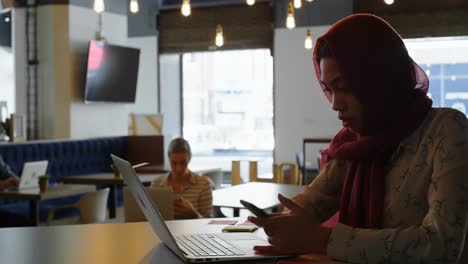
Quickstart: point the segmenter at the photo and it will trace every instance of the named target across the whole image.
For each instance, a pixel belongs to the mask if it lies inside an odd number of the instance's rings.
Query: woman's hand
[[[260,227],[263,227],[265,232],[269,238],[268,240],[271,246],[255,246],[254,249],[259,252],[268,254],[272,253],[294,255],[298,254],[317,253],[325,255],[327,244],[331,229],[320,226],[320,221],[313,215],[308,212],[301,206],[295,202],[279,194],[278,198],[282,205],[290,210],[290,214],[284,214],[266,218],[249,217],[249,220]]]
[[[199,214],[198,213],[192,204],[181,196],[180,197],[174,200],[175,218],[178,219],[189,219],[198,218]]]

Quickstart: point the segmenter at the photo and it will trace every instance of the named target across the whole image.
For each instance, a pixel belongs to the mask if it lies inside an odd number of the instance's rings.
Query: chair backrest
[[[145,187],[145,191],[146,190],[164,219],[165,220],[173,220],[174,216],[173,193],[166,188],[155,188]],[[135,200],[133,195],[127,187],[123,187],[124,208],[124,212],[125,222],[138,222],[147,221],[147,220],[136,201]]]
[[[273,173],[264,173],[260,175],[258,175],[258,162],[256,161],[250,161],[249,164],[249,182],[261,182],[274,183],[278,183],[277,164],[273,164]]]
[[[241,184],[242,182],[240,174],[240,161],[238,160],[234,160],[232,161],[231,178],[231,183],[233,186],[236,185]]]
[[[107,206],[107,202],[109,194],[109,188],[105,188],[95,192],[88,193],[82,196],[78,202],[74,206],[79,209],[80,213],[80,222],[83,224],[104,222],[106,220]]]
[[[214,170],[216,171],[211,171],[203,173],[200,175],[208,177],[213,185],[214,189],[218,189],[222,187],[221,186],[223,179],[223,171],[221,170]]]
[[[270,182],[276,182],[276,178],[273,178],[273,180],[269,179],[259,178],[258,175],[258,161],[256,160],[248,160],[249,167],[248,174],[249,172],[249,182],[255,182],[259,181]],[[232,160],[231,181],[232,186],[237,185],[243,183],[243,180],[241,176],[241,160]],[[246,163],[247,160],[242,160]]]
[[[292,184],[301,185],[303,180],[299,176],[297,163],[292,163],[284,162],[282,163],[278,163],[277,172],[277,181],[278,183],[287,184]],[[287,179],[285,178],[284,171],[284,167],[289,167],[289,174]]]
[[[249,167],[250,171],[249,178],[250,182],[264,182],[275,183],[290,184],[294,184],[301,185],[301,178],[299,177],[297,164],[293,163],[284,162],[280,163],[273,163],[273,173],[272,177],[258,177],[257,172],[257,161],[249,161]],[[288,177],[285,177],[284,172],[284,167],[289,167],[289,172]],[[272,174],[266,175],[268,174],[262,174],[262,176],[269,176]]]

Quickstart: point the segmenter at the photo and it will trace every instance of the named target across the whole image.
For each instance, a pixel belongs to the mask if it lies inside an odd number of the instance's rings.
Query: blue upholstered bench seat
[[[110,153],[123,157],[126,157],[126,149],[127,137],[121,137],[113,137],[73,140],[32,141],[21,143],[0,144],[0,154],[16,175],[20,176],[24,163],[30,161],[45,160],[49,160],[48,171],[51,183],[53,183],[59,178],[73,175],[77,175],[111,171],[110,166],[111,162]],[[39,207],[41,221],[45,220],[49,209],[58,205],[71,204],[77,201],[80,196],[70,197],[41,202]],[[0,201],[0,209],[6,210],[24,215],[28,214],[28,210],[29,206],[27,201],[3,201]],[[76,211],[63,212],[58,213],[57,217],[68,215],[77,215]],[[118,205],[122,205],[122,195],[120,190],[118,193]]]

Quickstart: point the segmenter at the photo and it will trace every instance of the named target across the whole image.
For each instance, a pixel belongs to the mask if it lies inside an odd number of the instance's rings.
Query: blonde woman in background
[[[165,176],[156,178],[150,187],[171,187],[174,194],[174,214],[176,219],[181,219],[204,218],[211,217],[212,207],[212,188],[210,180],[206,177],[195,174],[188,169],[188,165],[191,159],[191,149],[189,144],[184,138],[176,138],[169,143],[168,156],[171,166],[171,171]]]

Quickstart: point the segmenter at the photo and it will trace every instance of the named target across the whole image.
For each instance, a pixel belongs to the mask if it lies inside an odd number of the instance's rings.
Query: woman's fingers
[[[273,246],[254,246],[254,248],[253,249],[258,252],[264,254],[278,254],[278,250]]]
[[[278,199],[281,203],[283,205],[293,213],[298,215],[302,215],[307,214],[307,212],[303,207],[292,200],[287,198],[280,194],[278,194]]]
[[[271,245],[275,246],[279,246],[280,245],[280,241],[278,237],[272,236],[270,237],[268,237],[268,241]]]
[[[275,227],[276,219],[266,218],[260,218],[251,216],[247,218],[249,219],[248,220],[258,226],[263,228],[267,236],[273,236],[276,231]]]
[[[263,227],[266,219],[264,219],[252,216],[250,216],[249,215],[248,220],[251,222],[260,227]]]

